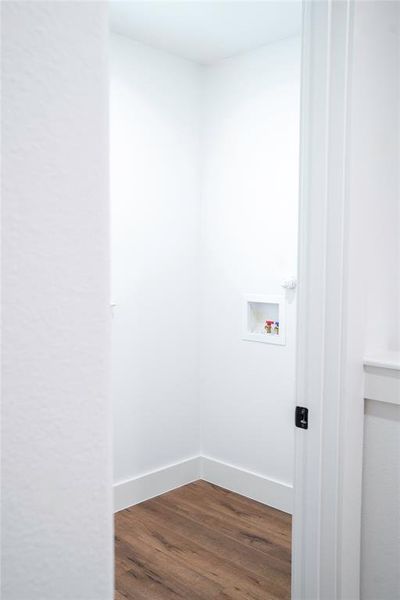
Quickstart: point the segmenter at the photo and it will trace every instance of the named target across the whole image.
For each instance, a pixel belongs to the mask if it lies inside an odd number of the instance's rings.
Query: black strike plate
[[[306,407],[296,406],[295,419],[295,423],[296,427],[304,429],[308,429],[308,410]]]

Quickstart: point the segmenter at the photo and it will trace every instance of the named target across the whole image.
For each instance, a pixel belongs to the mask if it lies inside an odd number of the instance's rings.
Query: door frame
[[[355,351],[356,339],[355,332],[347,326],[352,309],[351,250],[350,224],[351,200],[349,193],[351,89],[354,2],[329,0],[320,1],[304,0],[303,7],[301,120],[299,247],[299,271],[297,329],[296,404],[309,408],[309,429],[295,429],[295,457],[293,539],[292,596],[296,600],[354,599],[359,598],[360,576],[361,493],[363,426],[363,359]]]

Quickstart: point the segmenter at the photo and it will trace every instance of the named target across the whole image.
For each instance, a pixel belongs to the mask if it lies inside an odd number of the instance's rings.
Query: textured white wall
[[[107,14],[105,2],[17,2],[2,2],[2,185],[3,335],[2,360],[3,411],[2,467],[2,599],[7,600],[110,600],[112,596],[112,520],[108,375],[109,310],[108,305],[108,177],[107,128]]]
[[[117,35],[111,35],[111,131],[112,275],[112,296],[116,305],[112,327],[112,390],[114,417],[114,480],[118,482],[199,454],[198,365],[198,328],[199,196],[199,68],[196,64]]]
[[[242,298],[245,293],[284,295],[280,282],[289,275],[297,273],[297,234],[299,129],[300,39],[291,38],[204,68],[202,243],[201,402],[202,420],[202,451],[205,455],[286,483],[292,484],[294,434],[293,427],[295,348],[295,292],[287,295],[287,346],[242,341]]]

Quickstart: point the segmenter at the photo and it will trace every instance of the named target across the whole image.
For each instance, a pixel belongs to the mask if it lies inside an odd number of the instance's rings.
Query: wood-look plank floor
[[[115,519],[116,588],[115,600],[262,600],[290,598],[291,549],[291,517],[287,514],[203,481],[197,481],[190,484],[117,513]]]

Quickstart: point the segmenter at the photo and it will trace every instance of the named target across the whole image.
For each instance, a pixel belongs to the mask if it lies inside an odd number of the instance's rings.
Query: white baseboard
[[[199,479],[200,467],[200,456],[189,459],[129,480],[124,481],[114,484],[114,511],[116,512],[177,488]]]
[[[166,467],[135,478],[114,484],[114,508],[116,512],[167,492],[192,482],[201,479],[288,513],[292,514],[292,504],[293,490],[291,485],[285,484],[208,457],[198,456]]]
[[[293,486],[273,480],[246,470],[241,469],[220,461],[207,457],[201,457],[201,478],[209,482],[257,501],[285,512],[292,514],[293,494]]]

